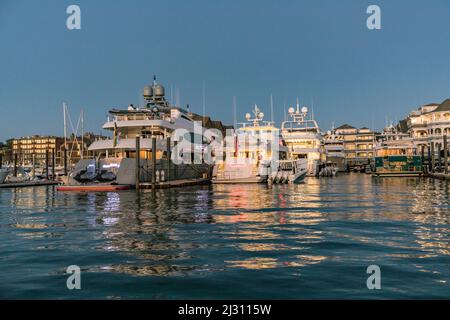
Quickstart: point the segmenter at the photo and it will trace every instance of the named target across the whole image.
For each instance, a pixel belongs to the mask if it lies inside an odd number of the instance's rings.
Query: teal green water
[[[307,179],[306,184],[273,186],[272,190],[262,185],[225,185],[193,187],[138,194],[134,191],[90,194],[58,193],[52,187],[0,190],[0,297],[11,299],[28,298],[39,299],[231,299],[376,298],[450,298],[450,246],[449,227],[450,219],[449,186],[447,182],[413,178],[374,180],[363,174],[350,174],[331,179]],[[66,288],[66,267],[77,264],[81,269],[81,291],[71,291]],[[368,290],[366,269],[370,264],[381,267],[381,290]]]

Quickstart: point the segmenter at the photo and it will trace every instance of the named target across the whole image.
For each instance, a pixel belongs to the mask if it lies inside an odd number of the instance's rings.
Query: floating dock
[[[434,178],[444,180],[450,180],[450,174],[440,173],[428,173],[428,176]]]
[[[57,185],[60,183],[56,181],[28,181],[26,182],[10,183],[6,183],[0,184],[0,189],[5,188],[20,188],[31,187],[48,186],[52,186]]]
[[[130,190],[132,186],[126,185],[110,185],[95,184],[91,185],[72,185],[74,186],[67,185],[59,186],[57,187],[57,191],[64,192],[108,192],[119,191]]]
[[[197,179],[188,179],[176,180],[165,182],[160,182],[155,184],[155,188],[158,189],[163,189],[174,188],[190,186],[199,185],[206,185],[211,183],[211,179],[206,179],[201,178]],[[152,189],[152,183],[150,182],[146,182],[144,183],[140,183],[140,188],[143,189]]]

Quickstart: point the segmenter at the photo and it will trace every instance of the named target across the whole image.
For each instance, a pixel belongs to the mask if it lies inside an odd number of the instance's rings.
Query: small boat
[[[306,159],[300,159],[298,160],[283,160],[279,161],[279,171],[276,176],[278,178],[271,181],[273,183],[286,183],[297,184],[303,182],[308,173],[308,163]]]

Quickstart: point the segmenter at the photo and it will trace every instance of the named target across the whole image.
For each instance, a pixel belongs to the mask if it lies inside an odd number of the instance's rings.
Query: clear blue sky
[[[303,104],[311,105],[313,100],[315,113],[323,130],[329,129],[333,120],[338,125],[346,122],[357,126],[382,127],[387,119],[398,120],[420,104],[439,102],[450,96],[450,0],[417,1],[413,0],[378,1],[352,0],[271,0],[172,0],[157,1],[121,0],[39,0],[0,0],[0,141],[16,136],[35,134],[63,134],[62,100],[68,101],[74,119],[84,107],[86,129],[98,133],[110,106],[126,106],[130,103],[138,103],[141,89],[155,73],[168,90],[172,85],[180,88],[181,104],[190,103],[193,111],[202,113],[202,85],[206,84],[207,114],[231,124],[233,120],[232,96],[237,96],[239,121],[255,102],[269,115],[270,93],[274,96],[276,121],[283,119],[283,103],[293,104],[298,94]],[[71,4],[79,4],[82,11],[82,31],[66,30],[66,7]],[[369,31],[366,26],[368,4],[378,4],[382,10],[382,31]]]

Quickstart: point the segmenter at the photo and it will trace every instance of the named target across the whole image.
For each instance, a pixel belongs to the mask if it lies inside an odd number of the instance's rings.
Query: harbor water
[[[282,299],[355,298],[359,299],[412,298],[450,298],[450,221],[449,182],[420,178],[393,178],[376,180],[365,174],[346,174],[326,179],[308,178],[304,184],[296,185],[222,185],[200,186],[158,191],[131,191],[104,193],[59,193],[52,187],[43,187],[0,190],[0,298],[16,299]],[[381,290],[368,290],[367,285],[367,267],[375,264],[381,268]],[[66,268],[72,265],[81,267],[81,290],[68,290]]]

